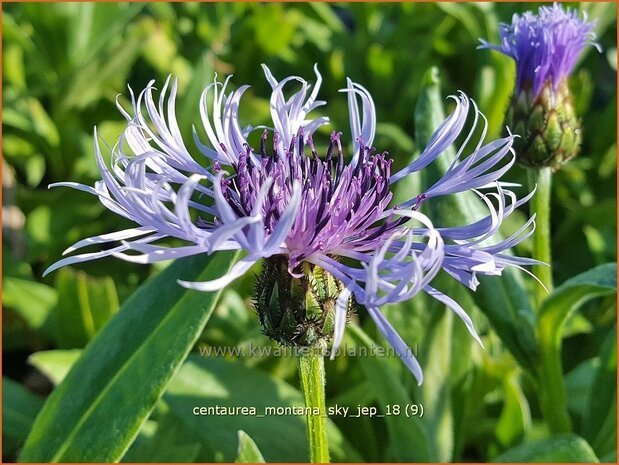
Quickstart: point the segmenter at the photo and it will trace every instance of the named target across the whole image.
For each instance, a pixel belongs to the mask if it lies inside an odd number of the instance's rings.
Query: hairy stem
[[[326,428],[325,383],[325,377],[323,357],[319,350],[314,349],[301,352],[299,356],[299,368],[305,403],[305,407],[310,407],[307,417],[310,453],[310,461],[313,463],[329,463],[329,455]]]

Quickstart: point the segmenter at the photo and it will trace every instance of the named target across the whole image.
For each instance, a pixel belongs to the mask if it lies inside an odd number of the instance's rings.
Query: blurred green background
[[[93,126],[112,145],[123,130],[124,120],[114,105],[117,97],[126,105],[129,85],[138,92],[154,77],[159,85],[172,73],[179,80],[178,120],[189,142],[192,124],[199,125],[198,96],[213,77],[234,74],[232,85],[252,84],[241,106],[241,115],[250,125],[268,122],[270,89],[259,66],[266,62],[278,79],[293,74],[313,80],[312,66],[317,63],[324,79],[320,94],[334,129],[349,130],[346,100],[340,92],[347,76],[367,87],[376,102],[378,123],[375,147],[389,151],[397,167],[405,164],[416,151],[414,111],[424,74],[434,65],[440,70],[442,95],[463,91],[476,100],[489,122],[489,137],[499,137],[513,83],[514,63],[496,52],[476,49],[480,37],[497,43],[499,21],[510,21],[512,13],[538,9],[535,3],[306,4],[90,3],[2,4],[3,71],[2,129],[3,243],[3,460],[14,460],[43,401],[79,352],[141,283],[158,269],[108,259],[64,269],[42,279],[42,271],[61,256],[63,250],[78,239],[120,229],[126,225],[90,195],[67,189],[46,189],[49,183],[69,180],[92,185],[99,178],[93,154]],[[429,413],[431,459],[442,461],[490,461],[514,447],[547,437],[530,376],[512,357],[467,292],[467,305],[484,335],[485,351],[462,335],[440,340],[423,334],[432,316],[407,304],[385,310],[406,339],[435,350],[421,355],[429,380],[421,391],[397,359],[387,359],[380,366],[348,357],[327,364],[327,404],[384,405],[402,398],[431,405],[444,395],[450,399]],[[596,265],[616,261],[616,7],[612,2],[575,5],[597,20],[596,30],[603,53],[587,48],[570,82],[585,134],[581,155],[555,174],[552,199],[553,273],[557,285]],[[234,460],[239,428],[249,432],[267,460],[304,461],[303,432],[300,419],[277,418],[269,425],[191,416],[171,388],[143,428],[124,460],[185,461]],[[568,406],[576,431],[592,444],[566,439],[571,456],[615,461],[614,422],[590,415],[616,409],[616,395],[606,404],[591,394],[592,381],[599,369],[615,351],[616,299],[614,295],[591,300],[569,319],[562,335]],[[194,394],[202,406],[212,402],[210,384],[227,386],[230,406],[238,402],[236,383],[255,386],[254,396],[281,401],[299,395],[294,358],[245,357],[240,359],[192,360],[177,375],[201,380]],[[403,445],[412,426],[386,419],[335,419],[339,448],[333,459],[352,461],[416,460],[420,457]],[[228,288],[200,341],[207,346],[273,345],[261,335],[249,303],[252,275]],[[286,430],[290,447],[264,448],[272,431]],[[467,357],[444,368],[443,352],[465,352]],[[525,183],[526,171],[516,166],[509,175],[510,180]],[[379,344],[383,342],[362,313],[360,323]],[[606,429],[601,440],[591,422],[604,423]],[[512,229],[525,221],[525,210],[514,217]],[[531,244],[524,242],[516,252],[526,255]]]

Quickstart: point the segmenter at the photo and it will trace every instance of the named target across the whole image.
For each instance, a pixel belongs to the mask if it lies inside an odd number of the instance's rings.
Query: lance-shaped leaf
[[[431,442],[426,427],[425,418],[409,417],[403,413],[399,415],[385,415],[386,425],[390,440],[387,460],[394,461],[410,461],[423,462],[432,461],[434,456],[430,446]],[[398,405],[403,408],[413,403],[404,386],[385,361],[375,357],[360,357],[360,366],[367,380],[380,380],[380,382],[370,382],[369,386],[381,407],[381,414],[386,414],[385,405]],[[351,325],[349,329],[355,344],[359,346],[368,348],[375,346],[375,342],[359,327]]]
[[[89,344],[80,358],[63,381],[50,396],[36,420],[20,457],[21,462],[111,462],[119,460],[132,442],[171,378],[195,343],[209,318],[217,301],[218,293],[204,293],[188,290],[178,285],[177,279],[208,280],[218,276],[234,262],[232,253],[220,253],[210,257],[202,255],[177,261],[158,275],[147,282],[128,299],[114,317]]]
[[[586,301],[592,298],[616,293],[616,264],[605,264],[584,272],[570,279],[557,288],[553,292],[543,303],[539,313],[538,332],[540,343],[544,348],[538,369],[539,383],[547,383],[551,381],[556,384],[552,389],[545,389],[540,392],[542,408],[547,405],[545,414],[550,418],[559,410],[556,406],[566,404],[566,395],[560,354],[562,339],[562,330],[565,322],[570,315]],[[599,406],[594,411],[599,415],[608,414],[607,407],[616,404],[615,390],[601,389],[596,382],[596,402]],[[616,428],[616,412],[611,412],[611,422],[604,427],[611,430],[604,434],[614,436],[611,429]],[[591,420],[585,420],[585,431],[591,437],[597,428],[591,426]],[[602,425],[604,416],[594,418],[597,425]],[[598,445],[603,451],[602,443],[606,441],[600,440]],[[558,419],[566,423],[570,418],[563,419]],[[609,380],[607,374],[604,381]],[[602,371],[599,376],[604,376]]]

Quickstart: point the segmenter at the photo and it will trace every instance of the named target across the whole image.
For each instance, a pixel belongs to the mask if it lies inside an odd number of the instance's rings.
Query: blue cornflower
[[[556,3],[551,6],[541,6],[537,15],[529,11],[521,15],[513,14],[512,24],[500,24],[500,45],[491,44],[482,39],[482,47],[496,50],[512,58],[516,63],[516,80],[515,93],[519,95],[520,91],[532,89],[534,96],[538,96],[546,83],[550,83],[555,91],[570,74],[583,48],[587,45],[597,46],[593,29],[596,23],[587,21],[586,13],[580,18],[577,10],[573,10],[568,7],[564,10],[562,5]]]
[[[540,7],[537,15],[530,12],[513,16],[511,24],[501,24],[500,29],[501,45],[494,45],[482,40],[481,48],[494,49],[514,59],[516,66],[516,81],[510,107],[506,116],[506,124],[517,134],[521,136],[514,144],[519,161],[524,165],[538,168],[549,167],[556,169],[578,154],[582,137],[579,120],[574,109],[568,83],[568,78],[583,48],[587,45],[599,46],[594,42],[593,22],[588,22],[585,14],[580,18],[578,12],[557,4]]]
[[[239,103],[248,85],[226,94],[230,77],[222,84],[216,81],[205,88],[198,108],[209,144],[202,143],[194,127],[194,140],[200,154],[207,159],[207,168],[198,163],[185,145],[175,117],[176,81],[167,80],[155,104],[152,80],[136,99],[131,89],[132,111],[119,107],[128,124],[112,152],[111,170],[105,164],[95,130],[95,155],[102,178],[94,187],[66,182],[53,185],[73,187],[96,195],[108,209],[135,222],[137,227],[78,241],[64,253],[97,244],[115,244],[102,251],[76,254],[52,264],[47,273],[62,266],[112,256],[140,264],[223,250],[242,250],[247,254],[219,279],[207,282],[178,282],[185,287],[205,291],[219,290],[247,272],[259,260],[284,263],[283,270],[290,278],[300,278],[308,267],[318,267],[338,281],[337,294],[332,311],[334,349],[341,343],[351,299],[366,307],[374,322],[421,383],[422,372],[410,349],[378,309],[385,304],[404,301],[423,291],[445,304],[462,319],[473,336],[480,341],[470,318],[458,303],[430,285],[440,269],[473,290],[478,286],[477,274],[499,275],[505,267],[533,264],[533,260],[511,256],[507,250],[532,234],[533,217],[511,237],[494,244],[489,243],[505,218],[531,197],[520,199],[498,180],[515,163],[511,135],[483,144],[487,126],[485,118],[464,94],[453,97],[456,109],[444,120],[418,158],[396,174],[391,174],[392,159],[372,148],[376,125],[375,105],[367,89],[349,80],[342,92],[347,93],[353,151],[350,161],[345,163],[341,132],[332,132],[325,158],[319,156],[313,142],[316,130],[329,122],[327,117],[310,118],[309,114],[326,103],[317,99],[322,78],[317,69],[315,87],[295,75],[278,82],[265,65],[263,69],[272,90],[270,101],[272,128],[241,126],[238,115]],[[474,223],[451,228],[436,227],[422,211],[422,205],[436,198],[472,190],[487,204],[489,214]],[[399,205],[392,204],[392,185],[429,165],[461,136],[468,120],[473,123],[449,169],[433,186]],[[262,129],[258,151],[247,143],[250,133]],[[186,245],[171,247],[159,243],[166,238],[182,239]],[[294,82],[302,88],[286,98],[283,90]],[[474,148],[464,156],[465,146]]]

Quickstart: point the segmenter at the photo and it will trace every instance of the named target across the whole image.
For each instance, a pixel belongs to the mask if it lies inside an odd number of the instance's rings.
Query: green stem
[[[538,313],[537,331],[540,345],[540,361],[538,367],[537,379],[540,407],[544,418],[550,430],[556,433],[572,431],[571,422],[567,409],[566,395],[561,358],[561,346],[560,331],[556,331],[553,322],[548,320],[540,311],[544,301],[553,287],[552,279],[551,232],[550,228],[552,169],[548,167],[529,170],[529,180],[531,189],[536,186],[537,190],[530,204],[531,208],[531,213],[536,215],[536,229],[533,236],[533,258],[547,264],[533,267],[533,272],[547,289],[547,291],[537,284],[534,290],[535,305]]]
[[[557,433],[572,432],[571,420],[567,408],[566,394],[561,357],[561,331],[554,320],[546,315],[542,314],[538,322],[538,334],[541,353],[537,379],[540,408],[546,423],[551,432]]]
[[[310,451],[310,459],[311,463],[329,463],[329,455],[326,428],[325,383],[324,360],[319,350],[309,350],[300,352],[299,359],[299,369],[306,408],[310,406],[311,410],[307,415],[307,419]],[[313,411],[318,409],[320,414],[315,416]]]
[[[535,304],[539,310],[541,303],[552,289],[552,265],[550,239],[551,235],[550,226],[550,209],[552,170],[549,166],[538,169],[533,169],[529,170],[529,180],[531,189],[536,186],[537,190],[530,203],[531,213],[536,215],[536,229],[533,236],[533,258],[546,263],[546,265],[537,265],[533,267],[533,272],[543,284],[546,287],[547,291],[540,286],[535,286],[534,293]]]

